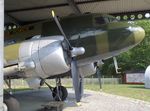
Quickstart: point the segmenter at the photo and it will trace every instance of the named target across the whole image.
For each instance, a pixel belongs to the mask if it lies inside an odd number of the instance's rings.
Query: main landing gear
[[[51,87],[49,84],[45,82],[46,85],[48,86],[52,93],[52,95],[55,101],[62,101],[66,100],[66,99],[68,95],[67,89],[63,86],[61,84],[61,80],[62,79],[58,78],[56,80],[56,87]]]
[[[8,111],[21,111],[19,102],[13,95],[9,94],[4,94],[4,103],[6,104]]]
[[[4,98],[4,102],[7,108],[7,111],[21,111],[19,102],[12,94],[11,81],[11,79],[7,79],[9,80],[5,80],[6,83],[8,87],[8,91],[5,91]]]

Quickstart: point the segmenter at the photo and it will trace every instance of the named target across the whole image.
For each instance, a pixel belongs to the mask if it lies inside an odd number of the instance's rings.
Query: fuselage
[[[137,44],[142,41],[145,35],[145,33],[143,29],[142,28],[131,23],[125,22],[120,22],[111,16],[98,14],[87,14],[85,15],[68,17],[60,19],[60,22],[64,31],[66,34],[72,46],[77,47],[84,47],[85,49],[85,54],[78,57],[78,63],[81,64],[86,64],[99,61],[100,60],[109,58],[113,56],[115,56],[133,47]],[[18,55],[19,45],[20,43],[26,40],[32,39],[33,36],[37,35],[41,35],[41,37],[44,37],[57,35],[61,35],[61,34],[55,22],[51,20],[52,21],[46,21],[29,25],[23,26],[19,28],[14,29],[7,31],[5,31],[5,60],[6,60],[8,64],[12,63],[18,59]]]

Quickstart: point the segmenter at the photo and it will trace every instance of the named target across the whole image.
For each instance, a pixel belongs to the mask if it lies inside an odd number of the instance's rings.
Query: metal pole
[[[4,80],[3,71],[3,61],[4,57],[3,59],[3,53],[4,39],[4,0],[0,0],[0,111],[4,111],[3,106],[3,78]]]
[[[97,76],[99,81],[100,89],[102,89],[102,83],[101,78],[101,74],[99,66],[97,66],[97,72],[96,70]]]

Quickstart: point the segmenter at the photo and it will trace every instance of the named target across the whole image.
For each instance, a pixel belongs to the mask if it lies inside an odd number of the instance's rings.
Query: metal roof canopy
[[[50,11],[53,9],[57,14],[57,15],[61,17],[68,16],[74,14],[83,14],[88,12],[95,13],[106,13],[118,16],[116,14],[128,13],[133,14],[130,12],[137,12],[142,11],[142,13],[146,11],[149,12],[150,8],[150,0],[37,0],[5,0],[5,24],[13,23],[19,25],[30,22],[35,21],[37,21],[47,19],[51,17]]]

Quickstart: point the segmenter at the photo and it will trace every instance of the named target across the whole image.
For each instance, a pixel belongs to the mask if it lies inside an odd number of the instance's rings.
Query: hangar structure
[[[150,1],[148,0],[37,0],[5,0],[5,24],[9,24],[13,23],[18,25],[22,25],[47,19],[48,19],[51,17],[50,10],[52,10],[52,9],[56,12],[58,16],[62,17],[69,16],[76,14],[95,13],[104,13],[113,15],[117,17],[118,19],[127,20],[132,19],[130,20],[136,19],[149,18],[150,16],[149,11],[150,13]]]
[[[4,24],[9,30],[8,26],[13,26],[16,25],[17,27],[23,25],[33,23],[44,20],[52,18],[50,12],[52,9],[56,12],[59,17],[64,17],[73,15],[77,15],[89,13],[104,13],[113,15],[119,20],[130,20],[150,18],[150,0],[37,0],[4,0],[0,0],[0,6],[1,10],[3,7],[3,1],[4,3],[4,16],[2,10],[0,12],[0,15],[2,15],[0,20],[3,21],[3,15],[4,17]],[[4,66],[2,61],[3,57],[3,43],[1,43],[3,40],[3,35],[4,34],[0,33],[0,47],[2,52],[0,56],[0,66]],[[2,93],[3,89],[1,88],[0,95],[0,100],[2,100]],[[3,83],[3,74],[2,72],[0,83]],[[0,29],[1,32],[5,31],[2,29],[3,24],[0,24],[1,28]],[[2,101],[0,101],[0,111],[2,107]],[[0,69],[1,73],[3,68],[1,67]],[[2,84],[0,84],[1,86],[2,87]],[[9,28],[12,29],[11,27]]]

